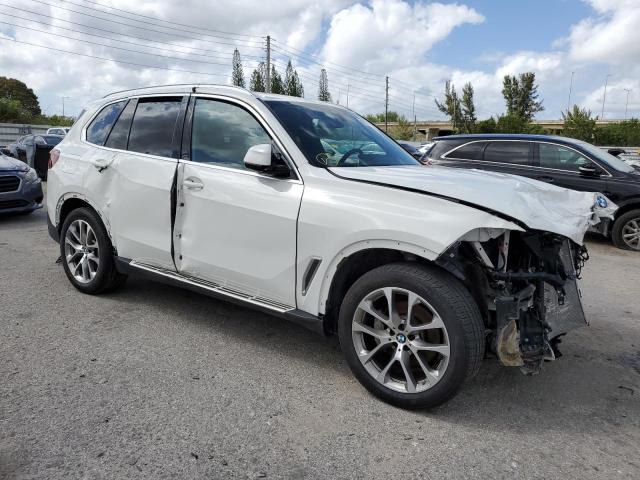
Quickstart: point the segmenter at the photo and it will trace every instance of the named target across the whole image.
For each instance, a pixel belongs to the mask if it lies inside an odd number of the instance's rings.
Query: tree
[[[497,133],[497,125],[496,120],[491,116],[489,119],[478,121],[475,126],[475,133]]]
[[[265,85],[266,85],[265,81],[265,77],[264,73],[266,69],[264,62],[260,62],[259,66],[253,71],[251,76],[250,83],[250,90],[256,92],[265,92]]]
[[[505,100],[507,111],[507,116],[513,116],[521,118],[529,123],[536,113],[544,110],[543,102],[538,100],[537,86],[535,83],[535,73],[531,72],[527,72],[519,75],[518,77],[506,75],[503,80],[503,88],[502,93]]]
[[[595,135],[597,117],[592,117],[592,114],[590,110],[580,108],[576,105],[574,105],[573,109],[562,113],[564,122],[563,133],[566,136],[582,140],[589,142],[593,142]]]
[[[411,124],[404,115],[400,115],[397,119],[397,125],[394,125],[389,128],[389,135],[393,138],[397,140],[411,140],[413,136],[413,128]]]
[[[271,93],[278,94],[285,94],[284,84],[282,77],[276,69],[274,65],[272,65],[271,74]]]
[[[20,101],[7,98],[0,98],[0,122],[9,123],[27,123],[31,116],[25,111]]]
[[[435,102],[438,109],[443,113],[447,115],[452,123],[454,132],[458,130],[461,122],[461,109],[460,100],[453,84],[448,80],[445,84],[445,94],[442,103],[436,99]]]
[[[41,111],[38,99],[32,89],[28,88],[26,84],[16,79],[4,77],[0,77],[0,98],[6,98],[10,100],[16,100],[20,102],[22,109],[30,115],[35,116],[40,115]]]
[[[296,70],[294,70],[292,65],[291,60],[289,60],[286,69],[285,73],[284,86],[284,93],[291,96],[304,97],[304,89]]]
[[[366,114],[364,118],[373,123],[383,123],[385,120],[385,116],[384,111],[383,113],[373,114]],[[393,111],[388,111],[387,116],[389,122],[399,122],[400,116],[397,112]]]
[[[245,88],[246,85],[243,70],[240,54],[237,48],[233,51],[232,70],[232,84],[239,87]]]
[[[329,91],[328,83],[328,79],[326,71],[323,67],[320,73],[319,85],[318,96],[318,100],[327,102],[331,102],[331,95]]]
[[[461,111],[461,133],[474,133],[477,119],[475,111],[474,96],[474,90],[472,85],[469,82],[464,85],[462,92]]]
[[[544,133],[543,127],[517,115],[511,114],[499,115],[496,124],[496,133],[515,133],[538,134]]]

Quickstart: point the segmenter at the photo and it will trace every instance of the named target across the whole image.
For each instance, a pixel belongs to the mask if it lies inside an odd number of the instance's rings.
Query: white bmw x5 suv
[[[51,154],[47,198],[49,233],[59,243],[63,267],[71,283],[82,292],[96,295],[121,285],[128,275],[142,275],[277,314],[324,334],[337,333],[348,364],[359,381],[374,394],[391,403],[408,408],[435,406],[451,398],[478,369],[486,351],[505,366],[517,366],[525,373],[538,373],[543,361],[556,358],[558,337],[585,322],[576,280],[587,254],[582,244],[584,232],[601,217],[611,215],[615,208],[603,195],[566,190],[524,178],[500,174],[422,166],[388,136],[351,111],[335,105],[220,86],[182,84],[114,93],[88,106],[75,125]]]

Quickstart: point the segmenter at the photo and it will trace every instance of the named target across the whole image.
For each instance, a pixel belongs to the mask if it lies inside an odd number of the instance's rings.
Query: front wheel
[[[615,246],[622,249],[640,251],[640,209],[636,209],[625,213],[618,218],[613,225],[612,234],[612,239]]]
[[[447,273],[428,266],[405,263],[395,263],[379,267],[367,273],[355,282],[346,295],[341,306],[338,327],[340,343],[349,366],[359,381],[373,394],[390,403],[403,408],[430,408],[442,404],[454,396],[467,378],[474,375],[479,368],[484,352],[483,322],[476,304],[468,291],[459,280]]]

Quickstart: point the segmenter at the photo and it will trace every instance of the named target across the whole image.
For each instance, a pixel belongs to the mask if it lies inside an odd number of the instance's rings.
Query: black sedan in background
[[[50,151],[59,143],[64,139],[64,135],[50,135],[42,134],[36,135],[30,134],[21,138],[17,145],[17,158],[29,164],[27,156],[29,151],[29,144],[34,145],[35,153],[33,161],[33,165],[38,175],[41,179],[46,180],[47,176],[49,156]]]
[[[435,138],[433,146],[426,152],[425,161],[429,164],[460,168],[470,168],[519,175],[573,190],[593,192],[601,192],[618,205],[614,220],[600,222],[596,227],[602,234],[609,236],[618,248],[640,251],[640,170],[630,165],[601,149],[583,141],[557,136],[514,134],[476,134],[472,135],[454,135]]]
[[[37,209],[42,208],[43,196],[43,192],[41,182],[35,170],[19,160],[0,154],[0,214],[7,213],[30,213]]]

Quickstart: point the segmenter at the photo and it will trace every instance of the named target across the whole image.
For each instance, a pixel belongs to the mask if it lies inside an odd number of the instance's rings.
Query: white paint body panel
[[[534,228],[559,233],[580,243],[591,218],[595,195],[561,189],[528,179],[492,173],[420,167],[333,168],[343,179],[324,169],[311,166],[291,138],[260,99],[243,89],[227,87],[195,86],[197,93],[242,103],[269,131],[295,169],[297,180],[274,179],[262,174],[113,150],[86,143],[81,135],[92,116],[107,103],[136,96],[190,94],[194,85],[151,88],[114,94],[91,105],[57,148],[61,157],[49,174],[47,194],[48,213],[53,224],[58,225],[61,204],[70,197],[80,197],[99,212],[119,255],[139,262],[174,269],[174,262],[181,272],[316,315],[323,313],[333,277],[341,259],[366,248],[394,248],[432,261],[466,233],[482,228],[520,230],[519,226],[487,211],[420,192],[427,192],[460,199],[506,215]],[[177,207],[174,240],[175,258],[171,258],[171,186],[176,166],[178,173],[178,196],[184,207]],[[305,295],[302,291],[301,278],[313,257],[322,261]],[[99,173],[92,160],[110,161],[108,168]],[[182,187],[186,180],[202,183],[202,189]],[[365,180],[390,186],[369,184]]]
[[[295,284],[296,226],[303,186],[301,182],[266,177],[250,171],[185,162],[181,166],[178,181],[179,188],[184,179],[197,179],[203,184],[203,189],[180,188],[184,207],[178,207],[175,227],[176,245],[181,257],[176,259],[179,272],[208,280],[250,295],[265,298],[295,308]]]

